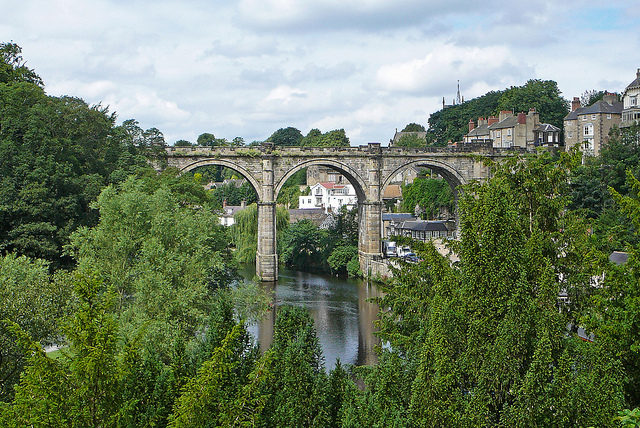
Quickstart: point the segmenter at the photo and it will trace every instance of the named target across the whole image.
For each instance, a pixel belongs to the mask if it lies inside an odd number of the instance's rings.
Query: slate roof
[[[640,75],[638,75],[635,80],[634,80],[627,86],[625,90],[637,87],[640,87]]]
[[[444,221],[433,221],[417,220],[412,221],[405,221],[400,225],[399,229],[406,229],[414,231],[441,231],[448,232]]]
[[[499,122],[493,124],[488,127],[490,130],[499,129],[510,128],[514,127],[517,123],[517,116],[511,116],[506,118]]]
[[[416,219],[414,215],[410,213],[382,213],[382,220],[385,221],[403,221]]]
[[[617,101],[612,104],[610,104],[602,100],[601,100],[587,107],[582,107],[575,110],[571,112],[566,116],[565,116],[564,120],[577,120],[579,115],[592,114],[600,114],[604,113],[611,114],[622,114],[623,104]]]
[[[485,124],[480,125],[472,130],[467,134],[467,136],[472,137],[476,137],[489,135],[490,133],[489,128],[488,130],[488,126],[485,122]]]
[[[559,132],[560,130],[559,128],[547,123],[540,123],[534,130],[534,131],[547,132]]]

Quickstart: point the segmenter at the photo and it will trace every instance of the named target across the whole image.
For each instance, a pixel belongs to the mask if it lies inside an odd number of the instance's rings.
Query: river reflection
[[[374,346],[379,344],[379,340],[374,334],[374,322],[378,315],[378,306],[368,301],[370,298],[379,296],[379,291],[376,286],[361,280],[346,279],[303,272],[280,269],[278,283],[263,283],[273,294],[275,307],[288,304],[304,307],[308,309],[313,319],[325,360],[325,368],[331,371],[339,357],[342,364],[369,365],[377,362]],[[248,327],[251,334],[258,339],[261,349],[265,349],[270,346],[273,334],[273,327],[275,320],[275,312],[271,311],[259,324]],[[247,269],[241,273],[248,281],[253,275],[253,271]]]

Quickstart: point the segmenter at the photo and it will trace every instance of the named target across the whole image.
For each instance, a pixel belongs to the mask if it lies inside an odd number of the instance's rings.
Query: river
[[[290,304],[307,308],[312,316],[325,360],[325,368],[331,371],[338,359],[344,364],[357,365],[369,365],[377,363],[377,356],[374,351],[374,346],[380,343],[378,338],[374,334],[374,322],[378,315],[378,306],[368,300],[381,294],[375,285],[362,280],[349,279],[284,269],[279,269],[279,279],[275,286],[274,302],[276,307],[281,305]],[[271,311],[260,323],[249,326],[249,331],[258,341],[262,349],[266,349],[271,343],[275,313]],[[246,280],[250,280],[255,272],[253,268],[248,267],[240,272]],[[263,284],[273,292],[274,285]]]

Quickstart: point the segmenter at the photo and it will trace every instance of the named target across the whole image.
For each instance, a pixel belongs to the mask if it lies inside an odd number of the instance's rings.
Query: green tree
[[[176,147],[191,147],[192,145],[192,143],[186,140],[180,139],[182,140],[177,140],[174,145]]]
[[[302,308],[290,306],[283,306],[278,309],[272,346],[273,355],[270,370],[274,382],[264,385],[266,389],[263,393],[271,397],[265,405],[260,418],[264,426],[294,427],[327,426],[328,419],[326,397],[327,381],[319,343],[313,325],[313,321],[307,311]]]
[[[249,374],[244,369],[251,366],[242,360],[255,355],[247,352],[250,343],[247,334],[242,325],[238,324],[229,332],[219,346],[215,348],[211,357],[198,370],[197,375],[186,384],[180,397],[176,402],[175,410],[170,420],[169,427],[199,427],[228,426],[231,418],[229,414],[233,407],[234,402]]]
[[[413,182],[402,186],[402,207],[405,212],[414,212],[417,204],[423,211],[425,216],[430,219],[434,219],[438,217],[443,208],[451,212],[453,211],[454,207],[453,193],[448,183],[442,179],[434,179],[422,177],[417,177]]]
[[[346,245],[341,245],[335,247],[329,256],[327,262],[333,274],[344,274],[348,273],[347,267],[349,263],[354,259],[358,260],[358,247],[354,245],[344,246]]]
[[[22,56],[22,48],[16,44],[11,42],[9,43],[0,43],[0,83],[24,82],[33,84],[41,87],[45,86],[42,80],[33,70],[26,67],[26,62]]]
[[[282,253],[281,258],[284,264],[291,267],[302,270],[317,269],[322,267],[323,239],[324,232],[315,225],[309,219],[304,219],[290,225],[286,235],[282,244]]]
[[[196,141],[199,146],[215,146],[217,140],[214,134],[210,133],[203,133],[198,136]]]
[[[410,123],[400,132],[424,132],[426,131],[423,125],[422,125],[415,123]]]
[[[602,100],[606,92],[602,90],[596,91],[598,90],[586,90],[580,97],[580,103],[582,107],[590,106],[596,102]]]
[[[568,111],[568,103],[565,99],[561,97],[561,93],[555,81],[547,80],[531,79],[525,85],[518,87],[512,87],[504,92],[501,96],[498,102],[498,110],[512,110],[516,112],[522,111],[527,112],[530,108],[534,108],[540,113],[540,122],[549,123],[559,128],[563,127],[563,120]]]
[[[628,248],[630,255],[626,264],[619,266],[606,262],[601,263],[604,272],[604,277],[592,300],[591,310],[586,320],[591,331],[595,333],[599,342],[603,342],[608,346],[618,355],[624,367],[626,376],[625,392],[628,408],[640,407],[640,322],[640,266],[638,262],[638,243]],[[633,224],[637,235],[640,225],[640,203],[637,196],[640,189],[640,183],[630,171],[627,177],[627,185],[631,191],[629,195],[623,195],[613,189],[611,191],[618,206],[629,222]]]
[[[401,136],[399,140],[394,144],[398,147],[417,148],[421,148],[426,146],[426,139],[420,137],[416,134],[406,134]]]
[[[71,317],[64,330],[66,338],[70,341],[70,348],[66,358],[54,361],[45,356],[37,344],[33,344],[29,364],[16,389],[16,395],[13,404],[3,409],[4,422],[10,422],[8,426],[55,425],[98,427],[116,425],[118,411],[122,405],[120,393],[121,371],[117,357],[117,324],[109,308],[112,300],[108,294],[104,294],[101,282],[94,274],[77,275],[74,281],[74,295],[78,300],[75,316]]]
[[[463,136],[468,132],[468,124],[470,119],[476,120],[480,117],[487,117],[496,113],[498,109],[498,102],[504,91],[492,91],[480,97],[466,101],[461,104],[455,105],[431,114],[428,121],[427,140],[428,145],[445,146],[448,141],[456,142],[461,141]]]
[[[321,147],[350,147],[350,142],[344,130],[345,129],[338,129],[322,133],[317,129],[312,129],[300,142],[300,146],[314,147],[312,146]]]
[[[35,258],[41,258],[51,261],[53,267],[68,266],[73,262],[68,258],[62,257],[62,248],[68,241],[70,233],[79,226],[96,224],[97,214],[88,206],[106,184],[120,181],[126,176],[148,166],[142,154],[148,149],[139,141],[135,122],[126,122],[120,127],[114,126],[116,116],[100,105],[90,106],[80,99],[72,97],[50,97],[30,78],[16,78],[8,82],[0,82],[0,247],[3,252],[12,251]],[[19,48],[13,46],[10,55],[19,55]],[[20,63],[22,59],[14,59],[11,68]]]
[[[0,320],[10,320],[15,323],[34,340],[43,344],[50,344],[60,336],[57,320],[66,315],[66,310],[70,297],[68,288],[63,282],[64,275],[60,273],[55,281],[50,278],[47,263],[42,260],[33,260],[26,257],[10,254],[6,256],[0,256]],[[7,325],[0,325],[0,401],[9,401],[13,396],[13,388],[18,382],[25,363],[30,355],[24,353],[25,349],[17,340]]]
[[[303,138],[302,133],[297,129],[293,127],[288,127],[286,128],[281,128],[274,132],[266,141],[271,142],[276,146],[299,146]]]
[[[207,208],[207,192],[190,177],[176,177],[169,172],[160,176],[154,175],[146,179],[129,179],[120,186],[108,186],[99,196],[94,206],[100,213],[100,222],[93,228],[81,228],[73,234],[70,249],[77,260],[79,271],[97,270],[108,288],[117,293],[118,299],[115,309],[128,330],[140,332],[143,346],[146,341],[153,344],[161,355],[168,356],[176,339],[189,343],[205,324],[212,302],[211,291],[227,284],[234,276],[226,229],[220,225],[216,214]]]

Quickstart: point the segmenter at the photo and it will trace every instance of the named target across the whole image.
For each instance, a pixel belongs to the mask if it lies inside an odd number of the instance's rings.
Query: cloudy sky
[[[636,0],[591,1],[587,0],[472,1],[454,0],[210,0],[206,1],[80,0],[0,0],[0,42],[18,42],[28,63],[44,79],[49,95],[75,95],[92,104],[101,103],[117,113],[119,122],[134,117],[143,128],[158,127],[170,144],[181,138],[193,141],[204,131],[230,139],[241,135],[247,142],[266,139],[275,129],[292,125],[306,134],[311,128],[330,129],[344,128],[353,145],[389,141],[395,130],[410,122],[426,124],[429,114],[440,109],[443,95],[449,103],[455,95],[458,79],[463,97],[470,99],[488,91],[523,84],[530,78],[555,80],[568,100],[590,88],[620,91],[633,80],[640,65],[640,3]]]

